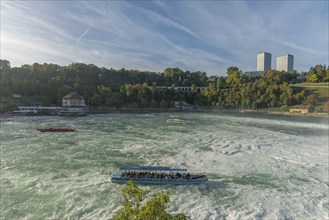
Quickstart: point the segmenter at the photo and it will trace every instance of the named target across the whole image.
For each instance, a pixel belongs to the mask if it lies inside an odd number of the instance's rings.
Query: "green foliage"
[[[304,83],[300,84],[297,84],[293,86],[303,89],[305,102],[306,101],[306,97],[312,94],[316,95],[317,97],[316,101],[317,103],[318,104],[327,102],[329,99],[329,83]]]
[[[308,73],[306,77],[307,78],[307,82],[314,82],[312,83],[321,82],[329,82],[329,68],[328,66],[326,70],[326,67],[323,65],[316,65],[315,67],[311,67],[309,72]]]
[[[329,82],[329,68],[327,68],[326,73],[323,79],[324,82]]]
[[[185,72],[180,69],[176,67],[177,68],[166,68],[162,74],[160,75],[163,77],[161,82],[158,83],[158,85],[169,86],[174,84],[177,86],[190,86],[194,84],[198,86],[203,86],[207,85],[207,77],[205,72],[199,72],[201,71],[193,72],[185,71]]]
[[[313,73],[314,74],[309,74],[307,78],[308,81],[311,82],[315,83],[318,82],[319,79],[317,74]]]
[[[11,101],[1,100],[0,108],[0,112],[8,112],[13,110],[11,109],[17,109],[18,107],[17,103],[16,103],[13,101]]]
[[[7,60],[0,60],[0,70],[3,70],[1,71],[6,70],[10,69],[10,62]]]
[[[329,101],[327,101],[323,106],[323,110],[324,112],[328,112],[329,114]]]
[[[172,220],[185,220],[189,218],[186,215],[182,213],[176,215],[172,215],[166,212],[165,208],[166,209],[170,200],[168,192],[161,192],[155,195],[151,198],[148,201],[144,202],[147,192],[137,187],[135,183],[129,180],[122,190],[123,198],[124,196],[123,206],[116,214],[113,219],[116,220],[151,220],[155,219]]]
[[[310,105],[315,106],[315,105],[317,102],[317,98],[318,98],[316,94],[312,94],[308,96],[307,95],[306,102],[306,103]]]
[[[94,106],[100,106],[102,104],[102,100],[100,95],[97,94],[95,95],[91,98],[91,105]]]
[[[85,98],[88,105],[133,108],[172,108],[175,101],[184,101],[194,105],[230,109],[257,109],[278,107],[306,103],[326,102],[328,98],[328,88],[314,90],[306,88],[296,89],[288,85],[295,82],[297,78],[297,73],[288,73],[281,71],[269,70],[264,77],[252,78],[244,76],[238,67],[228,67],[227,72],[227,77],[217,77],[216,81],[209,83],[205,72],[198,71],[194,72],[184,71],[178,68],[166,68],[163,73],[121,69],[117,70],[113,69],[100,68],[92,64],[74,63],[67,66],[61,66],[54,64],[40,64],[36,63],[19,67],[11,68],[9,61],[0,60],[1,71],[0,76],[1,96],[9,98],[14,94],[19,94],[25,97],[37,97],[45,105],[61,105],[61,98],[71,92],[75,91],[79,93]],[[329,69],[322,65],[317,65],[305,74],[308,82],[324,82],[329,81]],[[180,92],[174,91],[173,86],[185,86],[191,88],[191,92]],[[14,110],[15,105],[9,104],[2,110]],[[202,92],[197,91],[198,86],[208,86]],[[157,89],[156,85],[170,87],[166,90]],[[306,98],[315,92],[319,98]],[[37,103],[27,103],[32,105]]]
[[[285,105],[283,105],[280,107],[280,111],[284,112],[288,112],[289,110],[289,106]]]
[[[226,79],[226,83],[230,85],[238,84],[240,83],[240,79],[241,73],[237,67],[230,67],[227,69],[227,73],[228,77]]]

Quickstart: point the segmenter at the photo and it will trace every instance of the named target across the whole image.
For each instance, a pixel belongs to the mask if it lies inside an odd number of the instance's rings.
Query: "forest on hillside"
[[[17,108],[18,102],[12,98],[14,94],[19,94],[23,99],[27,97],[33,98],[28,100],[38,100],[37,104],[27,101],[26,105],[38,104],[48,106],[61,106],[61,98],[71,92],[77,92],[85,98],[88,105],[93,106],[106,106],[120,108],[172,108],[175,101],[186,102],[192,105],[208,108],[239,109],[287,108],[287,106],[303,104],[314,106],[318,103],[317,95],[308,92],[301,88],[296,88],[289,86],[299,81],[297,76],[305,76],[306,82],[329,82],[329,69],[324,65],[318,65],[311,67],[309,71],[299,74],[273,70],[268,70],[263,77],[252,78],[242,74],[238,67],[227,67],[227,76],[218,76],[210,80],[205,72],[198,71],[194,72],[184,71],[178,68],[166,68],[162,73],[134,70],[128,70],[123,68],[118,70],[97,67],[93,64],[76,63],[66,66],[62,66],[52,63],[25,65],[12,68],[8,60],[0,60],[1,112],[10,111]],[[191,92],[180,92],[173,90],[175,86],[191,87]],[[166,86],[170,88],[166,90],[158,89],[157,86]],[[195,88],[197,87],[207,87],[199,93]]]

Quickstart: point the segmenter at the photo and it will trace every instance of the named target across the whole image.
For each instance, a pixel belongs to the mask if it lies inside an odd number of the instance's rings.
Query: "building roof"
[[[61,98],[66,99],[84,99],[84,97],[82,97],[79,93],[75,92],[71,92],[71,93]]]

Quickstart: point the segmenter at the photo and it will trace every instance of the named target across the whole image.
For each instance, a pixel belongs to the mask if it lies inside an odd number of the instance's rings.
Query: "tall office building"
[[[285,55],[277,57],[276,62],[276,70],[281,71],[285,71],[289,73],[291,73],[293,71],[294,57],[293,55],[288,54],[286,55]]]
[[[266,70],[271,69],[271,54],[266,52],[264,52],[257,55],[257,71],[268,71]]]

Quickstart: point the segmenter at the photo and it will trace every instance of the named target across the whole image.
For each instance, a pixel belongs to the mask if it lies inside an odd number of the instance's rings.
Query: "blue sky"
[[[168,67],[178,67],[184,70],[193,71],[206,71],[208,76],[215,75],[226,75],[226,69],[231,66],[236,66],[243,71],[251,71],[256,69],[256,55],[261,52],[268,52],[272,54],[272,68],[275,69],[277,56],[288,54],[294,55],[294,67],[298,72],[308,71],[310,67],[319,64],[328,64],[328,19],[328,1],[197,1],[7,1],[1,0],[1,59],[9,60],[12,66],[20,66],[24,64],[43,63],[55,63],[61,65],[68,65],[74,62],[92,63],[101,67],[118,69],[123,68],[161,72]]]

